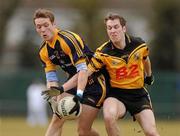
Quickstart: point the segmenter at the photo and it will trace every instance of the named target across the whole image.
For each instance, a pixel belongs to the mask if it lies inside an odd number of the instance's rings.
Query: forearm
[[[144,67],[146,76],[151,76],[152,74],[151,63],[149,58],[148,56],[144,62]]]
[[[82,72],[76,74],[66,82],[62,85],[64,89],[64,91],[70,90],[71,89],[77,86],[78,85],[77,89],[84,90],[85,87],[87,83],[88,76],[89,76],[93,73],[89,68],[88,71],[84,72],[80,71]],[[79,77],[81,78],[78,78]],[[84,80],[85,79],[87,80]]]
[[[88,71],[86,70],[81,70],[80,72],[79,70],[78,77],[78,81],[77,90],[82,90],[82,92],[85,88],[87,83],[88,77]]]
[[[77,86],[78,80],[78,74],[75,74],[75,75],[62,85],[64,89],[64,91],[70,90],[71,89]]]
[[[56,71],[50,71],[45,73],[46,75],[46,81],[47,83],[46,82],[47,88],[55,87],[59,87],[58,79]]]

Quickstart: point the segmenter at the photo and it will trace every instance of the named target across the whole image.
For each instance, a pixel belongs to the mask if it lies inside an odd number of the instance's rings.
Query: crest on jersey
[[[139,53],[135,53],[134,55],[134,59],[137,60],[141,59],[140,58],[140,54]]]

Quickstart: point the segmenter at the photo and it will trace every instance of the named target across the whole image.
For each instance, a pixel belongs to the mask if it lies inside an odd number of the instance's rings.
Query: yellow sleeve
[[[62,48],[65,53],[70,57],[71,61],[74,64],[72,65],[76,65],[86,61],[83,51],[84,47],[85,47],[83,42],[80,36],[72,32],[68,31],[64,31],[60,33],[63,34],[66,38],[61,40],[61,44],[63,44]]]
[[[90,68],[92,72],[93,70],[93,72],[98,70],[102,68],[104,65],[103,61],[104,63],[104,58],[103,54],[98,51],[96,51],[94,55],[95,56],[91,58],[91,61],[89,65],[88,66],[89,70]]]
[[[41,62],[42,62],[42,65],[45,71],[45,72],[54,71],[56,70],[56,65],[52,63],[48,56],[47,57],[48,54],[46,49],[44,47],[40,52],[39,54]]]

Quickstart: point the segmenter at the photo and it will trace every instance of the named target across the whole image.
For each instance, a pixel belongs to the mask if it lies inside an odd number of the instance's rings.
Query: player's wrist
[[[147,77],[151,77],[152,75],[152,73],[150,73],[145,76]]]
[[[64,92],[64,88],[65,87],[61,86],[59,88],[60,91]]]
[[[80,97],[81,99],[83,95],[83,90],[79,89],[77,89],[77,91],[76,95]]]
[[[145,81],[145,84],[152,85],[154,81],[154,77],[152,73],[150,76],[146,76],[145,79],[144,83]]]
[[[55,87],[57,86],[52,86],[51,89],[55,89],[59,91],[60,95],[61,94],[65,91],[64,90],[63,86]]]

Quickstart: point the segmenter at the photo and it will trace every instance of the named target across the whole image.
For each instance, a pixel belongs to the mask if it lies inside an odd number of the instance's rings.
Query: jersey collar
[[[129,46],[131,42],[130,36],[126,33],[125,34],[125,43],[126,45],[124,49],[123,50],[126,50]],[[122,50],[120,49],[116,48],[110,39],[109,42],[111,44],[111,48],[114,49],[115,49]]]
[[[59,29],[55,29],[54,32],[54,36],[52,42],[47,41],[48,45],[50,45],[50,47],[54,48],[54,46],[58,36]]]

